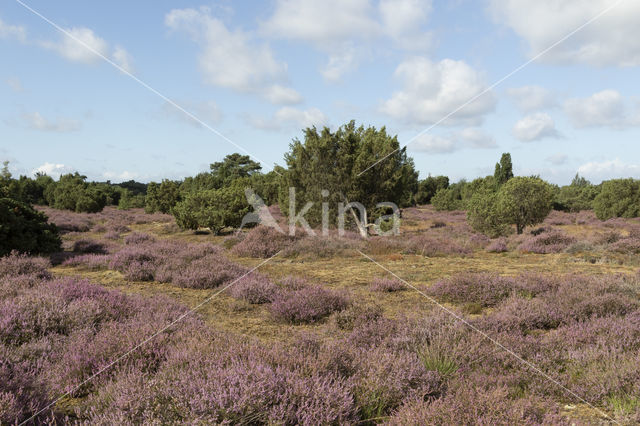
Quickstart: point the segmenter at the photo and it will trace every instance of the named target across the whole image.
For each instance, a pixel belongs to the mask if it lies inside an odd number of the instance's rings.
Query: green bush
[[[584,210],[589,210],[593,208],[593,201],[600,191],[600,187],[592,184],[584,178],[576,174],[570,185],[555,188],[555,192],[553,206],[554,209],[568,212],[578,212]]]
[[[133,208],[146,208],[146,200],[144,194],[134,194],[129,190],[125,188],[121,190],[120,201],[119,199],[118,208],[120,210],[127,210]]]
[[[479,191],[474,194],[468,202],[467,217],[468,223],[473,229],[486,235],[492,238],[507,235],[511,229],[504,219],[501,213],[498,209],[498,192],[486,189],[488,190]]]
[[[436,210],[441,211],[445,211],[460,210],[464,209],[465,204],[461,198],[460,192],[457,188],[452,186],[448,188],[439,189],[431,199],[431,203]]]
[[[243,187],[237,182],[233,185],[219,189],[207,190],[187,194],[184,200],[175,205],[172,212],[180,229],[188,229],[209,228],[215,235],[227,227],[239,227],[245,214],[249,212],[249,206],[246,200]]]
[[[47,254],[60,250],[61,242],[56,225],[47,223],[47,216],[24,203],[7,198],[0,198],[0,256],[8,255],[12,250],[33,254]]]
[[[472,228],[489,236],[494,237],[508,234],[510,230],[510,225],[515,225],[518,234],[522,233],[525,226],[530,226],[542,222],[551,210],[552,198],[552,192],[551,185],[537,177],[513,177],[501,186],[496,188],[494,179],[485,179],[485,186],[479,186],[473,193],[468,203],[467,219]]]
[[[504,223],[512,224],[516,225],[517,233],[521,234],[525,226],[531,226],[542,222],[550,212],[552,201],[552,194],[551,185],[538,177],[515,177],[510,179],[503,185],[499,188],[497,199],[497,209]]]
[[[48,204],[53,208],[69,210],[79,212],[95,213],[101,211],[105,205],[116,202],[119,195],[115,194],[117,191],[107,184],[86,183],[86,177],[77,173],[71,174],[61,175],[57,182],[52,182],[44,191],[44,196]]]
[[[419,182],[418,186],[418,190],[415,196],[415,202],[418,204],[427,204],[431,202],[431,200],[438,190],[445,189],[449,187],[449,178],[446,176],[430,176],[430,174],[427,178]]]
[[[628,218],[640,216],[640,181],[629,178],[630,179],[613,179],[602,183],[600,192],[595,198],[593,202],[594,212],[599,219],[604,220],[614,217],[623,217]]]
[[[149,183],[147,187],[147,192],[145,204],[145,213],[151,213],[157,212],[166,213],[170,213],[172,208],[180,201],[180,185],[176,182],[164,178],[160,184],[153,182]]]

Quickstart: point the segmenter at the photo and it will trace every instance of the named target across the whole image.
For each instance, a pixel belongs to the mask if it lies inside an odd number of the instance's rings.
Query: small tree
[[[486,235],[492,238],[508,234],[510,230],[509,224],[505,222],[503,215],[499,210],[498,198],[500,194],[493,188],[487,187],[477,190],[471,197],[467,204],[467,219],[470,225],[473,229]]]
[[[415,200],[417,204],[426,204],[430,203],[432,198],[436,193],[439,189],[445,189],[449,187],[449,178],[446,176],[433,176],[429,175],[428,177],[418,183],[418,190],[415,196]]]
[[[515,177],[508,180],[498,191],[496,200],[498,213],[502,218],[502,222],[510,224],[515,224],[518,235],[523,232],[525,226],[529,226],[537,224],[543,221],[550,212],[553,198],[551,186],[546,182],[538,177]]]
[[[249,213],[249,206],[244,193],[244,188],[237,182],[236,184],[218,189],[200,191],[188,194],[183,201],[177,203],[172,210],[177,224],[183,229],[209,228],[215,235],[227,227],[239,227],[245,214]]]
[[[514,177],[512,169],[512,162],[510,153],[503,153],[499,163],[496,163],[494,177],[498,185],[501,185],[505,183],[510,179]]]
[[[0,198],[0,257],[8,254],[13,250],[33,254],[48,254],[60,250],[61,242],[56,225],[47,223],[47,216],[24,203],[7,198]]]
[[[165,213],[170,213],[172,209],[180,199],[180,187],[178,183],[164,178],[160,184],[153,182],[149,183],[147,187],[147,192],[145,206],[145,212],[148,213],[160,212]]]
[[[305,216],[311,226],[320,224],[322,219],[322,203],[328,203],[330,221],[335,222],[338,217],[338,203],[360,202],[372,214],[367,217],[360,217],[355,208],[350,208],[351,216],[361,234],[366,236],[366,227],[369,222],[376,219],[376,205],[381,202],[392,202],[401,207],[413,204],[418,182],[413,160],[406,155],[406,148],[401,148],[396,136],[389,135],[384,127],[380,129],[373,127],[358,126],[352,121],[333,131],[327,127],[319,131],[315,127],[304,129],[304,141],[294,140],[285,158],[288,167],[283,176],[279,199],[281,208],[285,212],[289,211],[289,187],[296,188],[296,204],[301,207],[310,201],[314,203]],[[382,161],[370,168],[378,159]],[[329,195],[322,195],[326,189]]]
[[[640,181],[629,178],[630,179],[613,179],[602,183],[600,192],[595,198],[593,202],[594,212],[599,219],[604,220],[614,217],[636,217],[640,216]]]

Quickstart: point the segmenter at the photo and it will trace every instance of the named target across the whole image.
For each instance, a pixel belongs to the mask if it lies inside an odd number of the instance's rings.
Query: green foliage
[[[206,172],[200,173],[194,177],[189,177],[184,180],[180,187],[180,192],[184,194],[196,192],[204,190],[219,189],[223,187],[231,185],[237,179],[256,177],[258,183],[262,175],[260,172],[261,168],[260,164],[254,161],[247,155],[242,155],[238,153],[233,153],[225,157],[222,162],[216,162],[210,165],[210,172]]]
[[[572,212],[591,209],[593,201],[600,191],[600,187],[592,184],[584,178],[576,174],[570,185],[557,188],[555,188],[555,193],[553,207],[557,210]]]
[[[431,199],[431,203],[436,210],[441,211],[445,211],[461,210],[465,208],[465,204],[462,199],[460,188],[456,183],[455,185],[445,189],[439,189]]]
[[[510,179],[514,177],[512,169],[512,164],[511,155],[508,153],[503,153],[499,163],[496,163],[494,177],[498,185],[501,185],[505,183]]]
[[[552,197],[552,190],[550,185],[546,182],[538,177],[513,177],[499,188],[496,201],[498,211],[505,223],[516,225],[516,229],[518,234],[522,233],[525,226],[529,226],[537,224],[543,221],[549,213],[551,209]]]
[[[433,176],[429,175],[427,178],[419,182],[418,186],[418,190],[415,196],[415,202],[418,204],[427,204],[431,202],[431,200],[438,190],[443,189],[447,189],[449,186],[449,178],[446,176]]]
[[[160,184],[153,182],[149,183],[147,187],[147,191],[145,208],[145,212],[150,213],[159,212],[166,213],[170,213],[172,209],[181,199],[180,189],[180,185],[176,182],[164,178]]]
[[[480,182],[476,183],[468,204],[467,218],[470,225],[474,230],[481,232],[491,237],[496,237],[508,234],[510,230],[510,225],[516,225],[517,234],[521,234],[525,226],[534,225],[543,221],[551,210],[552,192],[551,185],[537,177],[513,177],[500,187],[493,177],[487,177]]]
[[[86,177],[77,173],[71,174],[61,175],[58,181],[50,183],[43,191],[43,195],[49,205],[54,208],[70,210],[78,212],[84,212],[93,213],[101,211],[106,204],[117,202],[119,195],[116,190],[107,184],[87,183]]]
[[[248,180],[239,179],[235,181],[233,185],[218,189],[204,190],[186,194],[184,200],[177,203],[172,210],[172,214],[175,216],[177,224],[183,229],[209,228],[215,235],[227,227],[239,227],[244,215],[249,212],[249,206],[245,197],[243,183],[248,186]]]
[[[599,219],[604,220],[614,217],[623,217],[628,218],[640,216],[640,181],[629,178],[627,179],[613,179],[602,183],[600,192],[593,201],[594,212]]]
[[[246,178],[260,172],[261,168],[262,168],[260,164],[254,161],[247,155],[242,155],[238,153],[232,153],[234,154],[227,155],[222,162],[216,162],[210,165],[211,174],[215,182],[217,188],[230,185],[235,180],[241,178]]]
[[[8,254],[13,250],[33,254],[47,254],[60,250],[61,242],[56,225],[47,223],[47,216],[35,210],[27,204],[7,198],[0,198],[0,257]]]
[[[500,236],[506,235],[510,232],[510,227],[505,221],[502,214],[498,209],[498,192],[492,188],[485,188],[474,193],[468,202],[467,217],[470,226],[475,230],[493,238]]]
[[[11,198],[15,200],[29,204],[47,204],[44,195],[45,188],[53,183],[53,179],[43,174],[36,174],[36,179],[32,179],[26,176],[20,176],[19,179],[13,179],[8,167],[9,162],[5,161],[0,172],[0,196]]]
[[[379,130],[373,127],[357,127],[353,121],[332,132],[327,126],[319,132],[315,127],[305,129],[303,142],[295,139],[285,157],[288,168],[284,173],[279,199],[282,210],[289,213],[289,187],[296,187],[296,204],[298,209],[309,201],[314,202],[313,206],[305,216],[312,226],[321,223],[322,211],[322,203],[327,202],[329,206],[329,218],[333,223],[338,216],[337,203],[356,202],[362,203],[368,211],[372,212],[378,202],[392,202],[401,207],[413,204],[413,196],[417,190],[418,182],[413,160],[407,156],[406,149],[400,147],[397,137],[388,135],[384,127]],[[385,159],[362,174],[370,166],[384,157]],[[328,196],[321,195],[323,190],[328,190]],[[373,214],[368,220],[376,220]]]
[[[121,194],[120,199],[118,205],[118,209],[123,210],[127,210],[133,208],[145,208],[146,204],[145,194],[133,194],[130,190],[125,188],[121,190]]]
[[[145,195],[147,191],[147,184],[146,184],[132,180],[127,181],[116,184],[117,187],[128,190],[130,195]]]

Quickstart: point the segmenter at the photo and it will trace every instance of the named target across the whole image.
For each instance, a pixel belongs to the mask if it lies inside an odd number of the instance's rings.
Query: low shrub
[[[353,329],[378,320],[383,317],[383,311],[381,307],[377,305],[369,305],[355,304],[357,305],[352,305],[343,310],[336,313],[335,316],[336,325],[343,330],[353,330]]]
[[[98,241],[89,239],[83,239],[73,242],[73,252],[77,253],[90,254],[106,254],[108,251],[104,244]]]
[[[211,254],[195,260],[188,265],[183,271],[173,277],[172,282],[177,285],[182,287],[198,289],[211,289],[230,282],[246,273],[246,268],[236,264],[219,255]]]
[[[267,277],[254,273],[252,273],[242,278],[231,286],[229,290],[232,297],[246,301],[252,304],[260,304],[269,303],[276,298],[280,288],[269,280]]]
[[[48,269],[51,265],[47,259],[40,257],[33,257],[13,251],[9,255],[4,257],[0,257],[0,277],[15,277],[23,275],[33,276],[38,279],[46,279],[51,277]]]
[[[427,294],[439,299],[449,302],[458,303],[466,303],[473,302],[478,303],[484,307],[494,306],[509,296],[517,287],[514,279],[496,275],[480,273],[481,274],[460,274],[437,282],[426,290]]]
[[[127,245],[137,245],[156,241],[155,237],[145,233],[134,232],[124,237],[124,243]]]
[[[493,240],[486,248],[486,252],[498,253],[508,252],[507,240],[504,238],[500,238]]]
[[[157,266],[158,256],[149,247],[135,246],[128,246],[113,255],[109,263],[109,268],[119,271],[128,279],[138,281],[150,281],[154,279],[154,274]]]
[[[282,233],[273,228],[264,226],[258,226],[247,233],[247,235],[238,243],[233,246],[231,252],[239,256],[247,257],[268,258],[274,255],[295,241],[295,237],[290,236]]]
[[[569,236],[562,232],[554,230],[552,230],[527,239],[517,247],[522,252],[528,252],[542,254],[557,253],[561,252],[577,240],[573,237]]]
[[[110,259],[109,255],[99,254],[84,254],[82,255],[74,256],[67,259],[62,262],[62,266],[68,266],[79,267],[85,269],[92,270],[96,270],[107,269],[109,265]]]
[[[407,288],[405,284],[400,281],[396,279],[382,278],[374,278],[370,285],[371,291],[382,292],[392,292],[406,290]]]
[[[311,323],[319,321],[334,312],[340,311],[346,308],[350,303],[345,294],[323,288],[319,286],[311,286],[295,291],[287,292],[283,292],[277,295],[270,306],[270,310],[272,314],[276,319],[294,324]]]
[[[455,255],[464,256],[472,253],[472,250],[468,247],[464,246],[452,239],[441,236],[432,236],[423,234],[411,237],[405,244],[404,252],[410,254],[415,254],[430,257],[437,257],[451,255]]]

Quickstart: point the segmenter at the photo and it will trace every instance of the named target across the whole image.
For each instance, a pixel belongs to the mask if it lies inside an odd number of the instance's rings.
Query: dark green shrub
[[[148,183],[145,208],[145,213],[152,213],[157,212],[166,213],[170,213],[172,208],[180,201],[180,185],[176,182],[164,178],[160,184],[154,182]]]
[[[238,184],[215,190],[206,190],[187,194],[184,200],[176,204],[172,210],[172,213],[176,219],[176,223],[183,229],[209,228],[215,234],[227,227],[239,227],[245,214],[249,212],[249,206],[244,193],[244,188]]]
[[[7,198],[0,198],[0,256],[8,255],[12,250],[33,254],[47,254],[60,250],[61,242],[56,225],[47,223],[47,216],[24,203]]]
[[[604,220],[614,217],[624,217],[628,218],[640,216],[640,180],[628,179],[615,179],[603,182],[601,185],[601,191],[595,198],[593,202],[594,212],[599,219]]]

